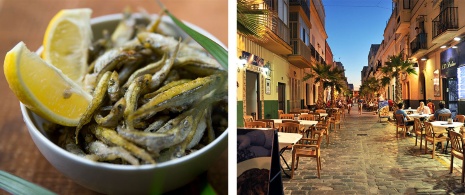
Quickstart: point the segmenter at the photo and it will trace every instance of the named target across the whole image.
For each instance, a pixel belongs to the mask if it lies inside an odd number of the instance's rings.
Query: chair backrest
[[[431,123],[426,121],[424,122],[425,132],[425,136],[428,137],[433,137],[435,133],[434,134],[434,129]]]
[[[266,123],[262,121],[252,121],[250,122],[246,122],[245,125],[246,128],[266,128]]]
[[[404,119],[404,118],[403,114],[395,114],[396,120],[397,125],[399,126],[400,125],[401,126],[405,124]]]
[[[449,133],[451,145],[451,149],[452,147],[451,153],[458,152],[463,154],[464,151],[463,150],[464,145],[463,144],[463,136],[461,134],[454,131],[450,131]]]
[[[438,119],[435,120],[439,121],[447,121],[449,117],[450,119],[451,117],[451,113],[443,113],[438,115]]]
[[[322,109],[319,109],[315,110],[315,113],[326,113],[326,110]]]
[[[320,113],[310,113],[308,114],[313,116],[313,120],[318,121],[320,121],[321,120]]]
[[[335,121],[340,121],[341,119],[341,113],[339,112],[335,112],[334,114],[333,112],[334,120]]]
[[[266,127],[269,128],[275,128],[274,121],[275,120],[267,119],[260,119],[256,121],[261,121],[266,123]]]
[[[254,121],[253,117],[250,115],[245,115],[243,116],[244,124],[247,122],[250,122]]]
[[[279,119],[294,119],[295,115],[293,114],[281,114],[280,116],[279,114]]]
[[[278,110],[278,116],[282,114],[284,114],[284,110]]]
[[[303,113],[309,113],[311,111],[308,109],[301,109],[300,112]]]
[[[314,115],[310,114],[302,114],[300,115],[299,115],[298,119],[301,120],[314,120]]]
[[[291,120],[282,120],[282,123],[293,123],[300,124],[300,122],[299,121]]]
[[[464,123],[465,121],[465,115],[456,115],[455,121],[457,122],[461,122]]]
[[[416,134],[420,136],[423,132],[424,127],[419,118],[414,118],[414,130],[415,134]]]
[[[293,133],[299,133],[300,125],[298,123],[288,122],[283,122],[280,126],[279,130],[280,132]]]

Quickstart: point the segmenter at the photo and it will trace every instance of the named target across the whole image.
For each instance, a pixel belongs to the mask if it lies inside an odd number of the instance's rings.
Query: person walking
[[[348,114],[350,114],[351,109],[353,102],[351,98],[350,98],[347,100]]]
[[[362,114],[363,100],[361,97],[358,101],[358,113],[361,115]]]

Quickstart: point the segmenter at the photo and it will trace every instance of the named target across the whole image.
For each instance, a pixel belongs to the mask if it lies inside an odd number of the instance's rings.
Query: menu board
[[[465,99],[465,66],[461,66],[457,69],[458,87],[458,98],[461,99]]]
[[[237,128],[237,194],[270,194],[278,192],[283,192],[278,148],[279,146],[278,137],[276,129],[268,128],[253,129],[251,128]]]

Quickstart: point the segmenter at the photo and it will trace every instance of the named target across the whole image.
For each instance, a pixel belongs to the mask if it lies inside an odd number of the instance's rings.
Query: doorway
[[[248,71],[246,71],[246,113],[247,115],[251,115],[257,119],[261,119],[261,113],[260,111],[261,109],[260,90],[259,73]]]
[[[443,92],[444,96],[443,98],[445,102],[447,108],[450,110],[452,114],[452,118],[455,118],[456,113],[457,115],[458,107],[458,83],[457,78],[450,77],[452,78],[444,78],[442,79],[443,83]]]

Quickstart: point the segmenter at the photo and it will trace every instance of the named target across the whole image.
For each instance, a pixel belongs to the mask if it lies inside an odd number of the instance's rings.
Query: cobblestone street
[[[420,151],[419,144],[415,147],[415,136],[396,139],[394,123],[386,121],[379,123],[378,116],[369,111],[359,115],[354,107],[349,116],[347,113],[340,130],[330,132],[330,142],[328,147],[323,139],[321,152],[322,160],[321,178],[317,179],[316,162],[313,158],[302,158],[299,163],[299,167],[294,174],[294,178],[290,179],[283,174],[283,185],[285,194],[465,194],[460,184],[460,176],[461,160],[454,158],[454,172],[449,174],[450,155],[441,154],[440,150],[436,152],[437,156],[433,160],[430,153],[424,155],[424,148]],[[291,151],[285,151],[284,157],[291,163]]]

